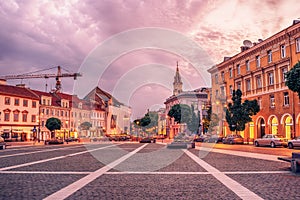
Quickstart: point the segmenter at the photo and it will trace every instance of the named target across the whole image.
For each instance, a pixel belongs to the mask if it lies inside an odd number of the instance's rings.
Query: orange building
[[[300,107],[298,95],[290,90],[285,85],[285,78],[284,74],[292,68],[300,59],[300,25],[299,21],[294,21],[291,26],[264,40],[259,39],[255,44],[246,39],[241,48],[241,52],[231,57],[225,57],[223,62],[214,66],[208,70],[212,77],[212,102],[213,112],[219,114],[220,120],[219,132],[225,135],[230,133],[228,126],[225,120],[225,116],[224,109],[231,100],[233,90],[240,89],[243,93],[242,98],[250,100],[256,99],[260,106],[260,112],[256,115],[252,117],[253,121],[246,125],[246,130],[240,134],[247,139],[261,138],[265,134],[279,134],[284,136],[290,138],[300,135]]]

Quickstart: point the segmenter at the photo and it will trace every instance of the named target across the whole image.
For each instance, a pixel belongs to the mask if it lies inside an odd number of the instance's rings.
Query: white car
[[[6,144],[4,140],[5,139],[0,136],[0,149],[5,149],[6,148]]]
[[[300,136],[297,137],[291,140],[288,140],[288,148],[292,149],[292,148],[296,147],[300,147]]]
[[[254,144],[256,147],[261,146],[271,146],[273,148],[277,146],[282,146],[286,147],[288,139],[283,137],[284,136],[280,135],[267,134],[262,137],[263,138],[256,138],[258,139],[254,140]]]

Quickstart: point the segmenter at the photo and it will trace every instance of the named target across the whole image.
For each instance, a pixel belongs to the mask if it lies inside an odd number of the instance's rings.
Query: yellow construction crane
[[[77,78],[82,76],[82,74],[78,73],[62,73],[61,71],[61,67],[59,66],[57,66],[57,74],[32,74],[36,72],[29,73],[17,75],[12,75],[0,76],[0,79],[8,80],[17,79],[25,79],[42,78],[46,78],[44,79],[52,78],[56,78],[56,84],[55,88],[56,92],[60,92],[62,87],[60,78],[67,77],[73,77],[75,81]],[[47,70],[52,69],[54,68],[48,68],[50,69],[45,69]],[[37,71],[39,72],[42,71],[46,71],[44,70]]]

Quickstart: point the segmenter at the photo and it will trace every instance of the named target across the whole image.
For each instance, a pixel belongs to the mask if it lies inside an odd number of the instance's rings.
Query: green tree
[[[172,107],[168,113],[168,116],[174,118],[175,122],[182,123],[186,123],[188,124],[191,120],[192,116],[192,112],[190,106],[189,106],[185,104],[177,104],[173,106]]]
[[[298,92],[297,93],[300,98],[300,61],[298,61],[298,63],[294,65],[292,69],[285,74],[286,81],[285,82],[286,86],[288,86],[288,88],[294,92]]]
[[[245,129],[245,124],[252,121],[252,120],[251,116],[256,115],[259,111],[260,109],[257,100],[245,100],[242,104],[242,94],[241,90],[237,89],[239,90],[233,91],[232,98],[232,103],[229,103],[227,108],[225,109],[226,113],[226,120],[229,126],[230,131],[236,131],[234,132],[246,130]]]
[[[89,130],[92,126],[92,124],[91,123],[86,121],[87,122],[84,122],[80,124],[80,128],[83,130]]]
[[[54,131],[56,130],[60,130],[61,128],[61,120],[57,118],[52,117],[52,118],[47,119],[45,127],[46,125],[47,129],[51,132],[51,138],[55,137],[54,136]]]
[[[199,118],[199,112],[197,112],[197,116],[194,110],[194,106],[192,104],[191,109],[191,119],[187,124],[189,130],[193,133],[197,132],[199,130],[200,118],[199,120],[200,116]]]

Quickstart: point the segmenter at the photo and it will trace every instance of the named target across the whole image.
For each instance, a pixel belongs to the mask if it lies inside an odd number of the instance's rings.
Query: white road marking
[[[61,148],[51,149],[36,151],[22,153],[12,154],[0,156],[0,158],[10,157],[15,156],[26,155],[38,153],[49,152],[59,150],[71,149],[80,147],[84,147],[82,146],[75,146],[77,147],[72,146],[72,147]]]
[[[285,162],[284,161],[278,160],[279,155],[271,155],[259,153],[255,153],[240,151],[229,150],[219,149],[212,148],[200,147],[196,147],[196,149],[202,151],[200,150],[206,151],[218,153],[227,154],[237,156],[253,158],[265,160],[281,162]]]
[[[120,175],[134,174],[153,175],[208,175],[220,173],[227,174],[292,174],[292,172],[288,171],[238,171],[218,172],[182,172],[178,171],[170,172],[150,171],[131,171],[111,172],[109,171],[104,174],[110,174],[115,175],[113,174]],[[92,171],[88,172],[84,171],[0,171],[0,174],[66,174],[70,175],[75,174],[89,174],[93,173]]]
[[[249,190],[236,181],[227,176],[223,173],[222,173],[218,170],[201,159],[192,153],[187,150],[183,150],[186,154],[198,164],[202,167],[209,172],[211,172],[213,176],[242,199],[248,200],[259,199],[263,199],[253,192]]]
[[[112,146],[116,146],[114,145],[110,145],[108,146],[103,147],[99,148],[98,148],[91,150],[84,151],[75,153],[62,156],[55,157],[53,158],[45,159],[37,161],[21,164],[7,167],[1,168],[0,167],[0,171],[3,171],[17,168],[22,167],[23,167],[36,164],[42,163],[54,160],[56,160],[68,157],[82,154],[95,151],[107,148]]]
[[[93,172],[87,172],[81,171],[83,172],[69,171],[54,171],[56,172],[52,171],[0,171],[0,174],[63,174],[70,175],[85,174],[89,174]]]
[[[153,171],[155,172],[147,171],[140,171],[136,172],[130,171],[123,171],[119,172],[107,172],[104,174],[114,174],[121,175],[132,174],[136,174],[153,175],[151,174],[158,175],[203,175],[222,174],[293,174],[289,171],[241,171],[223,172],[182,172],[178,171],[170,172],[165,172]]]
[[[125,155],[111,163],[88,175],[77,181],[60,190],[45,198],[47,200],[51,200],[64,199],[76,192],[78,190],[82,188],[86,185],[102,175],[114,167],[118,165],[145,147],[148,144],[144,144],[144,145]]]

